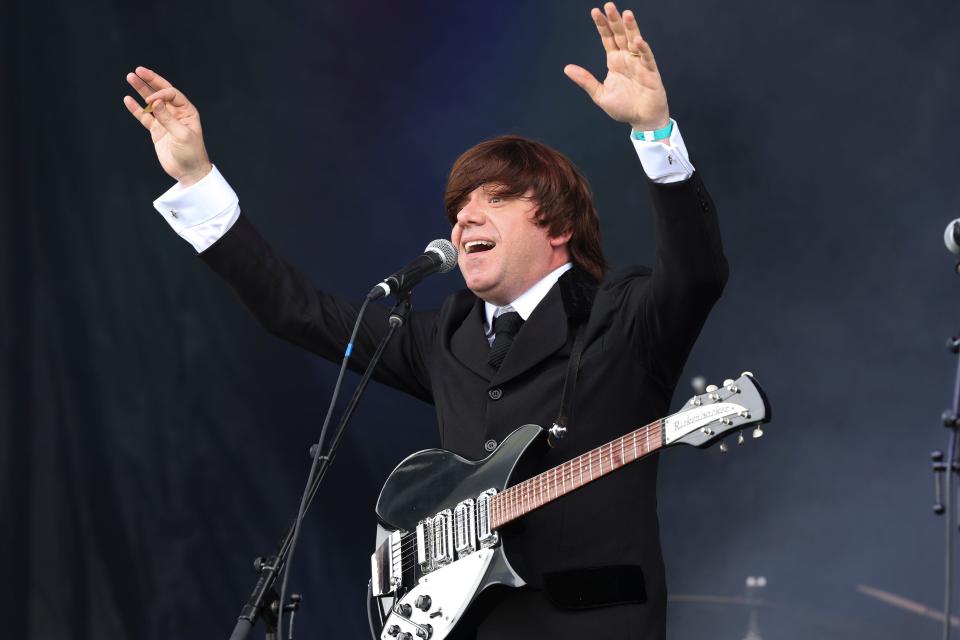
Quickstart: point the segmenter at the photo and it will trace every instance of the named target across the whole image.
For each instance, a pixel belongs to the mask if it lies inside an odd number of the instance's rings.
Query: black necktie
[[[519,313],[512,311],[500,315],[495,318],[493,324],[493,329],[495,337],[489,354],[488,363],[498,370],[503,361],[513,341],[514,337],[524,322]]]

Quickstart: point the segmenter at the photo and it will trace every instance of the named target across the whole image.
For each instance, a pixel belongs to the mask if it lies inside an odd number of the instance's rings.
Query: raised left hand
[[[637,131],[655,130],[666,126],[670,120],[666,93],[651,48],[641,35],[633,11],[627,10],[621,15],[613,2],[604,4],[604,12],[597,8],[591,9],[591,16],[599,32],[603,46],[606,52],[608,73],[602,84],[585,68],[571,64],[564,68],[565,74],[588,93],[595,103],[616,121],[628,123]]]

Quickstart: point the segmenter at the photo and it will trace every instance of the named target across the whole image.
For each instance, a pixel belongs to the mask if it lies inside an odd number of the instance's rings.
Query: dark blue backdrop
[[[171,182],[159,169],[146,134],[121,105],[125,72],[142,63],[169,77],[200,108],[210,155],[240,194],[241,206],[286,257],[332,291],[359,294],[431,239],[448,235],[441,198],[445,172],[462,149],[509,131],[543,140],[568,154],[593,182],[609,258],[618,265],[651,260],[650,218],[641,172],[623,126],[608,120],[561,72],[568,61],[602,72],[603,54],[584,2],[388,3],[123,3],[6,3],[0,10],[2,65],[0,207],[0,345],[0,547],[5,555],[0,607],[5,624],[33,639],[225,637],[253,581],[251,559],[273,548],[294,509],[336,368],[265,335],[149,205]],[[953,362],[941,345],[960,320],[960,282],[939,239],[946,222],[960,214],[956,153],[960,42],[955,2],[776,2],[687,0],[633,7],[658,57],[674,115],[719,207],[732,277],[687,367],[716,381],[750,368],[768,388],[777,416],[766,437],[730,453],[671,450],[662,456],[661,515],[669,584],[674,594],[739,595],[746,575],[767,575],[766,599],[782,606],[760,615],[763,635],[787,639],[934,637],[937,623],[858,594],[857,584],[871,585],[941,609],[943,522],[931,516],[932,484],[926,454],[946,441],[937,419],[951,392]],[[400,457],[437,442],[432,408],[374,384],[349,433],[323,495],[308,518],[293,583],[307,603],[296,627],[303,636],[363,637],[363,599],[378,485]],[[677,602],[669,608],[672,638],[742,637],[748,620],[744,609]],[[452,276],[423,284],[416,305],[434,305],[463,282]]]

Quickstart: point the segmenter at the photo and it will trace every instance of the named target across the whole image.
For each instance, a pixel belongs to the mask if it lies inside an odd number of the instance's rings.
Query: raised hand
[[[603,46],[606,52],[608,73],[602,84],[590,72],[579,66],[571,64],[564,67],[564,73],[579,86],[587,92],[596,104],[615,120],[631,124],[634,130],[642,131],[660,129],[669,123],[669,112],[665,90],[651,49],[641,35],[633,11],[627,10],[621,15],[613,2],[604,4],[604,12],[597,8],[591,9],[591,16],[599,32]]]
[[[173,178],[185,186],[193,184],[209,173],[212,167],[204,145],[199,113],[186,97],[161,76],[144,67],[137,67],[135,73],[130,73],[125,77],[129,83],[152,109],[151,113],[130,96],[124,96],[123,101],[129,112],[150,132],[157,156],[163,169]]]

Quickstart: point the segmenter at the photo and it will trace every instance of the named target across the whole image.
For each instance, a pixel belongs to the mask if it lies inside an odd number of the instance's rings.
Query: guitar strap
[[[587,320],[583,319],[577,326],[574,340],[569,360],[561,397],[559,413],[552,426],[549,430],[548,443],[551,447],[555,447],[558,441],[565,436],[569,422],[582,353],[585,345]]]

